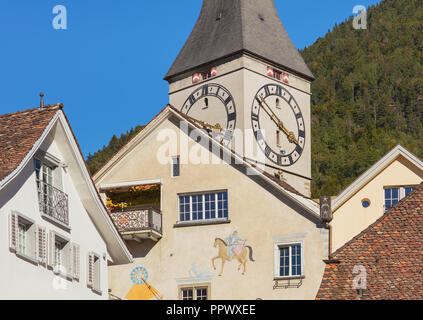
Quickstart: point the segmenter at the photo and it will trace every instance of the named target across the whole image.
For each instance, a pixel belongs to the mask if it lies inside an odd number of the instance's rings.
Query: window
[[[186,287],[180,288],[180,299],[183,300],[208,300],[209,298],[209,287],[208,285],[206,286],[190,287]]]
[[[63,258],[64,255],[63,250],[64,252],[65,243],[58,240],[55,241],[54,261],[54,268],[57,270],[61,270],[59,269],[64,268],[64,256]]]
[[[209,71],[203,72],[201,73],[202,77],[202,80],[206,80],[212,77],[211,70],[207,70]]]
[[[36,177],[38,194],[40,204],[42,204],[42,212],[48,215],[52,215],[53,203],[53,168],[41,162],[40,160],[36,159],[35,162]]]
[[[408,186],[406,187],[399,187],[385,188],[384,191],[385,204],[384,206],[385,212],[389,210],[394,206],[401,200],[404,198],[411,192],[416,188],[412,186]]]
[[[199,194],[187,195],[183,195],[179,196],[179,216],[180,222],[189,221],[197,221],[217,219],[228,219],[228,195],[227,191],[223,192],[219,192]]]
[[[36,179],[39,203],[41,213],[44,217],[52,220],[66,227],[69,225],[68,208],[68,197],[66,193],[62,192],[62,181],[60,161],[51,155],[42,152],[42,158],[45,160],[35,159],[35,167]]]
[[[364,199],[363,198],[362,203],[363,208],[369,208],[371,204],[371,201],[368,199]]]
[[[27,251],[27,237],[28,225],[24,223],[19,223],[18,230],[18,253],[25,255],[26,255]]]
[[[73,243],[69,240],[53,231],[49,231],[49,243],[47,265],[52,269],[54,273],[64,276],[70,279],[79,279],[80,268],[79,247],[77,244]]]
[[[303,275],[304,258],[303,257],[303,244],[301,243],[288,244],[284,243],[275,244],[275,278],[289,278],[302,277]]]
[[[9,237],[10,247],[11,251],[22,257],[30,260],[31,262],[38,263],[37,258],[38,254],[37,245],[37,232],[38,228],[36,224],[30,219],[24,216],[17,212],[14,211],[9,214]]]
[[[180,175],[180,157],[178,156],[176,157],[172,157],[172,177],[179,177]]]
[[[278,80],[282,80],[282,72],[274,70],[274,74],[273,77]]]
[[[194,300],[193,289],[191,288],[187,289],[182,289],[182,300]]]

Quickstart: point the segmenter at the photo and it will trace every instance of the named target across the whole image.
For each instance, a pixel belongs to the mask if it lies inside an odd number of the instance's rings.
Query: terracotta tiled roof
[[[333,254],[333,259],[339,261],[327,264],[317,299],[322,300],[332,299],[341,300],[358,299],[357,290],[353,289],[353,281],[358,274],[352,274],[355,266],[365,266],[367,275],[367,287],[360,299],[373,300],[423,299],[423,184],[419,187],[373,224]]]
[[[62,108],[61,104],[46,107],[26,110],[9,114],[0,115],[0,181],[2,180],[16,169],[40,137],[58,110]]]

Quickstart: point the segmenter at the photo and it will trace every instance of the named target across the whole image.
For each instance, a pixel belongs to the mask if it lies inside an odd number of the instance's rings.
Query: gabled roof
[[[126,156],[162,122],[172,116],[175,116],[178,120],[186,122],[188,126],[194,129],[198,129],[201,134],[206,138],[210,139],[211,143],[217,146],[237,160],[236,163],[240,163],[246,168],[255,173],[253,174],[263,180],[267,185],[275,188],[286,197],[304,209],[316,219],[320,220],[320,210],[318,204],[311,199],[303,195],[287,183],[273,177],[269,174],[258,169],[255,165],[248,162],[242,157],[212,137],[212,135],[190,119],[184,114],[171,105],[167,105],[166,107],[116,153],[98,172],[93,175],[94,182],[101,188],[101,181],[112,168],[116,165]]]
[[[64,106],[60,104],[53,106],[47,106],[43,108],[37,108],[8,114],[0,115],[0,182],[8,175],[19,165],[32,148],[43,133],[46,127],[56,114],[57,110],[61,109]]]
[[[400,145],[398,145],[377,162],[369,169],[365,172],[335,198],[332,205],[334,212],[340,207],[350,198],[384,170],[386,168],[390,165],[397,159],[401,156],[403,157],[415,166],[420,170],[423,171],[423,161],[422,161],[414,155]]]
[[[204,0],[200,15],[190,36],[165,77],[166,81],[174,76],[194,69],[205,64],[243,52],[251,54],[312,80],[314,77],[290,39],[279,17],[273,0]]]
[[[340,300],[357,299],[357,292],[353,287],[353,281],[362,270],[354,274],[353,271],[356,266],[364,266],[367,274],[367,289],[361,299],[383,300],[392,299],[423,299],[423,183],[383,216],[361,233],[335,252],[332,257],[333,261],[327,264],[321,285],[316,299],[328,300],[329,299]]]
[[[132,256],[107,211],[91,178],[80,148],[61,104],[56,104],[22,111],[10,114],[0,115],[0,162],[5,168],[0,168],[0,194],[5,186],[12,182],[32,159],[48,135],[60,124],[66,138],[65,142],[69,144],[72,151],[74,161],[72,166],[67,169],[77,174],[83,180],[75,186],[77,191],[87,211],[107,245],[110,254],[116,264],[132,262]]]

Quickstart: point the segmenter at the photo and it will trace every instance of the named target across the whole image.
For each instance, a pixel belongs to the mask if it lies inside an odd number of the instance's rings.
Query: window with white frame
[[[172,157],[172,177],[179,177],[180,175],[180,157],[178,156],[174,157]]]
[[[53,231],[49,231],[49,235],[48,258],[48,266],[56,273],[71,279],[79,280],[80,272],[80,268],[79,245],[73,243],[68,239],[60,235]]]
[[[218,219],[228,219],[228,191],[222,192],[215,192],[185,195],[179,195],[179,218],[180,222],[209,220]]]
[[[401,200],[404,198],[411,192],[416,188],[412,186],[404,186],[402,187],[394,187],[384,188],[384,208],[385,212],[389,210],[394,206]]]
[[[41,214],[46,217],[67,227],[69,226],[68,203],[68,195],[63,192],[62,173],[61,163],[60,160],[49,154],[40,151],[35,160],[35,166],[36,180],[40,210]]]
[[[209,298],[209,286],[200,286],[196,287],[192,286],[193,287],[184,287],[180,288],[180,300],[208,300]]]
[[[16,211],[12,211],[9,216],[9,236],[10,250],[21,256],[29,259],[34,262],[37,262],[38,251],[37,244],[37,226],[32,220],[17,212]]]
[[[304,259],[303,242],[297,243],[277,243],[274,245],[275,257],[275,278],[289,278],[304,277]]]

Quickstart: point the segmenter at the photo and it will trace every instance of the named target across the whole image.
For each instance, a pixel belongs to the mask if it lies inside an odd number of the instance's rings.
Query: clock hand
[[[280,129],[284,132],[287,137],[289,142],[292,143],[294,143],[298,145],[299,143],[295,137],[294,133],[290,131],[285,127],[283,123],[275,114],[270,107],[266,102],[264,98],[260,96],[261,100],[267,107],[271,114],[270,115],[270,116],[272,119]]]
[[[206,122],[193,118],[187,115],[185,115],[186,117],[192,121],[197,123],[201,125],[202,127],[214,130],[221,132],[223,128],[222,127],[218,122],[216,125],[211,125]]]

